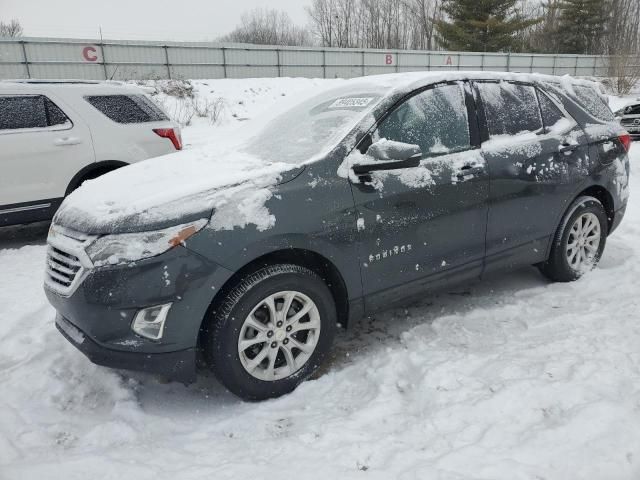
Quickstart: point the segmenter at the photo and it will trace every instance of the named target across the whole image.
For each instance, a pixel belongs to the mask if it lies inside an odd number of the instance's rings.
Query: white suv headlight
[[[152,257],[165,252],[172,248],[181,244],[190,237],[202,229],[207,223],[208,219],[201,219],[194,222],[179,225],[160,230],[144,232],[106,235],[97,239],[86,248],[86,252],[95,267],[127,263]]]

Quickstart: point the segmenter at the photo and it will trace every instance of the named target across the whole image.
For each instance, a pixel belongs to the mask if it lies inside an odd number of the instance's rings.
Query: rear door
[[[63,197],[70,180],[82,167],[94,161],[94,156],[91,137],[88,127],[59,101],[42,94],[16,94],[0,94],[0,166],[2,173],[0,177],[0,205],[7,205],[37,202],[46,205],[46,200]]]
[[[487,268],[536,263],[545,259],[549,238],[554,234],[559,217],[567,207],[566,202],[588,170],[582,160],[587,157],[588,151],[583,131],[555,99],[533,85],[504,82],[476,82],[483,136],[482,150],[490,173],[490,206],[487,227]]]
[[[479,148],[479,140],[473,98],[467,85],[460,82],[435,86],[416,93],[388,113],[373,132],[371,142],[383,139],[419,145],[424,156],[420,166],[401,170],[374,173],[371,179],[351,184],[358,215],[358,234],[363,286],[368,309],[375,309],[422,291],[431,281],[479,276],[484,256],[488,190],[488,178]]]

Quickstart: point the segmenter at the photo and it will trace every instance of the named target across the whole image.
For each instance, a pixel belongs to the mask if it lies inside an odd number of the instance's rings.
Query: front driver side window
[[[380,123],[378,127],[376,140],[383,138],[399,142],[419,145],[424,156],[451,153],[470,149],[469,125],[463,87],[459,83],[432,88],[415,95],[403,103],[393,111]]]

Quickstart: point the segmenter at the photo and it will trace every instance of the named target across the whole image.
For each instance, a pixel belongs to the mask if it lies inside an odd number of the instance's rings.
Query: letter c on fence
[[[94,62],[97,61],[98,57],[96,54],[97,52],[96,48],[92,46],[85,46],[82,51],[82,55],[85,60],[90,62]]]

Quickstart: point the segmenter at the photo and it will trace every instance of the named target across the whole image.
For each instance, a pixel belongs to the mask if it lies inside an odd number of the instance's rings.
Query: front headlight
[[[159,255],[180,244],[199,231],[207,224],[208,219],[202,219],[197,221],[179,225],[160,230],[136,233],[106,235],[97,239],[85,249],[94,266],[114,265],[131,262]]]

